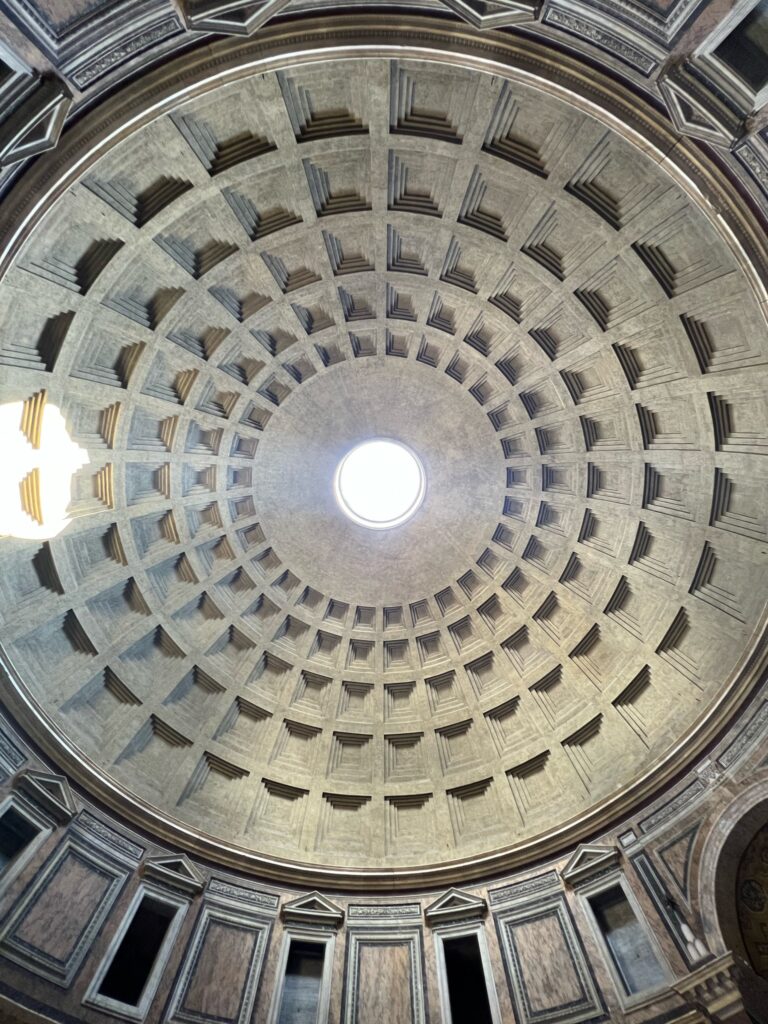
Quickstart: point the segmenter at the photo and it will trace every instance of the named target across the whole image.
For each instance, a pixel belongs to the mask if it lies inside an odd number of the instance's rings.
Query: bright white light
[[[335,474],[334,487],[337,500],[347,516],[360,525],[376,529],[390,528],[403,523],[414,514],[422,502],[425,491],[425,479],[422,465],[413,452],[399,442],[379,439],[365,442],[350,450],[340,463]]]
[[[55,406],[45,405],[42,412],[39,446],[35,449],[21,430],[24,402],[0,405],[0,535],[28,539],[46,539],[56,536],[70,522],[66,511],[71,499],[71,480],[73,473],[89,462],[88,454],[68,436],[64,417]],[[20,488],[23,482],[34,470],[38,471],[38,486],[39,504],[36,509],[41,521],[34,518],[23,507]]]

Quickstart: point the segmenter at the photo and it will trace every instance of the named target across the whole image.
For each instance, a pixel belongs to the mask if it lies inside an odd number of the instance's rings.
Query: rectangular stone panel
[[[494,915],[515,1010],[517,1024],[575,1024],[582,1021],[606,1020],[605,1008],[562,893],[541,900],[519,904]]]
[[[0,934],[0,953],[28,970],[62,986],[69,986],[130,873],[126,868],[109,860],[79,838],[67,837],[43,866],[32,883],[17,902]]]
[[[380,1024],[384,1019],[390,1024],[426,1024],[422,962],[422,936],[420,927],[395,931],[351,930],[348,935],[343,1024]]]
[[[188,946],[174,992],[167,1020],[185,1024],[245,1024],[250,1021],[272,923],[264,918],[207,904],[201,912]]]

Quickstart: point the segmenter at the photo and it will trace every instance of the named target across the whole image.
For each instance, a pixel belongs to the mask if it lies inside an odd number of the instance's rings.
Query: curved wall
[[[148,1022],[271,1022],[282,988],[288,939],[325,944],[328,963],[326,992],[331,1020],[362,1022],[380,1018],[385,996],[387,1019],[399,1024],[447,1020],[442,940],[460,934],[480,935],[500,1021],[731,1021],[764,1020],[766,984],[752,971],[734,937],[731,902],[740,855],[756,821],[764,821],[766,709],[764,692],[713,750],[705,762],[636,815],[566,855],[457,889],[433,888],[385,894],[279,885],[220,869],[132,829],[73,789],[6,723],[0,739],[4,780],[0,792],[0,815],[12,804],[35,821],[41,833],[3,876],[0,892],[0,1004],[7,1020],[105,1021],[115,1019],[94,1003],[92,987],[139,893],[146,891],[180,908],[179,932],[163,955],[156,986],[142,1013]],[[588,905],[589,896],[622,884],[661,965],[665,980],[635,1000],[626,995]],[[735,858],[719,857],[714,871],[707,851],[738,846]]]

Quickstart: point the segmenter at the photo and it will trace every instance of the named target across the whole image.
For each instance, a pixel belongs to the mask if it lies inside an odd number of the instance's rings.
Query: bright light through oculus
[[[341,461],[335,474],[334,487],[337,500],[344,513],[356,523],[373,529],[383,529],[397,526],[410,518],[421,504],[425,491],[425,480],[423,468],[417,457],[406,446],[394,441],[377,439],[365,442],[352,449]]]

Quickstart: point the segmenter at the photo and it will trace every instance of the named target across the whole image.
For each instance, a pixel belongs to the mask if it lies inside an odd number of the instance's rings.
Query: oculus
[[[363,442],[350,450],[339,463],[334,478],[334,491],[337,502],[346,516],[359,525],[373,529],[387,529],[403,524],[415,514],[423,500],[426,488],[425,474],[420,460],[408,447],[397,441],[379,438]]]

